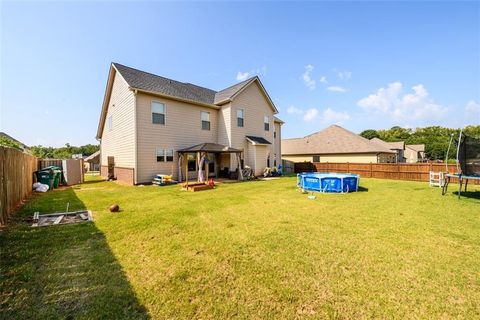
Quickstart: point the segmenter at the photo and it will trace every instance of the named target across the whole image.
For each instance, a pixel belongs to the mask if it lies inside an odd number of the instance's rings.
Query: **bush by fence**
[[[4,225],[10,215],[21,202],[32,192],[33,176],[33,172],[37,170],[38,162],[37,158],[33,156],[12,148],[4,147],[0,147],[0,225]]]
[[[402,163],[318,163],[304,162],[302,163],[295,163],[295,173],[304,172],[346,172],[358,174],[362,177],[370,178],[391,179],[417,181],[429,181],[429,171],[440,172],[446,172],[446,168],[445,164],[439,163],[416,163],[412,164]],[[456,165],[452,164],[448,164],[448,171],[453,174],[456,170]]]

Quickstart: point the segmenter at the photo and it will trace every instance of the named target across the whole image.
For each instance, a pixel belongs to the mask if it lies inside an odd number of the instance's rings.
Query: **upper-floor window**
[[[264,129],[265,131],[269,131],[269,118],[270,117],[266,116],[264,118]]]
[[[201,112],[201,116],[202,130],[210,130],[210,113],[208,112]]]
[[[237,109],[237,126],[240,127],[244,127],[244,109]]]
[[[157,124],[165,124],[165,104],[159,102],[153,101],[152,101],[151,105],[152,119],[152,123]]]
[[[108,128],[111,132],[113,125],[112,120],[112,116],[111,114],[108,118]]]
[[[276,131],[274,131],[273,135],[274,133],[274,139],[276,139]]]
[[[156,152],[156,156],[157,162],[173,162],[173,149],[157,149]]]

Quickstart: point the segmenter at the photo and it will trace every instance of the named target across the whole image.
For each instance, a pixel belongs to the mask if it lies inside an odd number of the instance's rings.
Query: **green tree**
[[[380,137],[379,133],[376,130],[372,129],[368,129],[361,132],[360,135],[361,136],[367,139],[378,138]]]
[[[19,150],[23,150],[22,149],[21,145],[17,142],[10,139],[2,136],[1,138],[0,136],[0,146],[4,146],[14,148]]]

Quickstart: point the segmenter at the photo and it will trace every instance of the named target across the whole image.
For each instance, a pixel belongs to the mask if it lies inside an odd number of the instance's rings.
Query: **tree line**
[[[84,156],[88,156],[98,151],[100,147],[97,145],[88,144],[80,146],[73,146],[68,143],[63,147],[56,148],[52,147],[47,147],[39,145],[37,146],[33,146],[29,148],[31,154],[39,158],[62,159],[67,159],[72,158],[72,155],[79,154]]]
[[[455,129],[438,126],[434,126],[422,128],[416,128],[415,130],[408,128],[404,128],[397,126],[395,126],[389,129],[380,130],[368,129],[361,132],[360,135],[368,139],[378,138],[387,142],[392,142],[405,141],[405,144],[425,144],[425,149],[426,157],[431,160],[444,160],[446,155],[450,138],[453,133],[455,143],[458,138],[461,129]],[[480,137],[480,125],[476,126],[470,126],[464,127],[463,133],[470,136]],[[448,157],[450,159],[456,159],[456,143],[451,148]]]

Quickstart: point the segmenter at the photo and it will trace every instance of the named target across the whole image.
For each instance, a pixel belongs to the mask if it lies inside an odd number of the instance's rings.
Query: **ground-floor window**
[[[312,162],[320,162],[320,156],[318,155],[314,155],[312,160],[314,161]]]
[[[187,154],[187,164],[188,170],[189,172],[194,171],[196,171],[196,156],[193,154]]]
[[[174,152],[173,149],[156,149],[156,161],[159,162],[173,162],[173,156]]]

